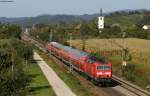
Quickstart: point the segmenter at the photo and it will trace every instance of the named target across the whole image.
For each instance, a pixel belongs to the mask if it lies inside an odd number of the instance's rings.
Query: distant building
[[[144,25],[142,28],[145,30],[150,30],[150,25]]]

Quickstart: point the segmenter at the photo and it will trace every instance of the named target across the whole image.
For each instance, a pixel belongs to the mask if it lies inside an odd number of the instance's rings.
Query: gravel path
[[[57,96],[76,96],[70,89],[57,75],[53,70],[53,69],[49,67],[43,59],[35,52],[34,53],[34,59],[38,61],[37,62],[41,69],[48,81],[50,85],[51,85]]]

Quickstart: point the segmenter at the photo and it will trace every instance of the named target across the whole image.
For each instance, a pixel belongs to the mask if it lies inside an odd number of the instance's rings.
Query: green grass
[[[32,80],[29,86],[29,94],[27,95],[32,96],[56,96],[52,88],[49,84],[47,80],[41,70],[39,66],[35,63],[31,63],[31,65],[30,63],[26,69],[29,75],[32,79]]]
[[[78,79],[83,77],[82,76],[78,76],[78,77],[74,75],[73,75],[70,73],[68,71],[63,65],[57,64],[55,62],[51,61],[47,54],[46,54],[42,52],[38,51],[42,57],[49,65],[57,74],[71,89],[77,96],[99,96],[101,95],[97,95],[97,93],[91,90],[90,91],[90,87],[91,86],[87,87],[88,86],[83,84],[84,80],[82,81]]]

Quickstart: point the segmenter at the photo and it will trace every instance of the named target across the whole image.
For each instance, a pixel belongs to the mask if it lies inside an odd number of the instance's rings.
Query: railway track
[[[122,79],[121,79],[118,77],[114,75],[113,74],[113,78],[112,79],[116,82],[118,82],[118,85],[123,88],[133,93],[134,94],[136,95],[134,96],[150,96],[150,92],[146,91],[147,90],[141,89],[141,88],[126,81]],[[46,53],[46,51],[44,47],[44,44],[42,43],[40,43],[36,40],[29,37],[25,34],[22,34],[22,39],[25,41],[27,41],[33,44],[41,50]]]
[[[113,80],[114,80],[120,83],[120,86],[124,88],[137,95],[138,96],[150,96],[150,92],[146,92],[148,91],[142,89],[139,87],[128,82],[121,79],[116,76],[113,75]]]

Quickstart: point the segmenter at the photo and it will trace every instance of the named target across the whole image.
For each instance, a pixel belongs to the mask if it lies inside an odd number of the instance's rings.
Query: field
[[[90,48],[98,50],[100,49],[101,50],[112,50],[121,49],[122,46],[123,48],[123,46],[128,48],[133,51],[146,52],[150,52],[150,40],[139,39],[133,38],[128,38],[126,39],[87,39],[86,42],[86,47],[87,49]],[[81,40],[72,40],[71,42],[73,45],[79,47],[77,48],[81,48]]]
[[[27,72],[32,79],[31,83],[29,85],[29,94],[27,95],[32,96],[56,96],[51,86],[49,86],[49,84],[41,70],[39,66],[35,63],[31,63],[31,65],[30,63],[26,69]]]
[[[129,49],[129,53],[135,58],[133,59],[142,59],[149,60],[150,56],[150,40],[140,39],[132,38],[129,38],[125,39],[87,39],[86,42],[85,47],[86,45],[86,51],[89,51],[90,49],[90,53],[92,51],[100,52],[98,51],[112,51],[116,50],[114,51],[119,51],[120,50],[121,52],[123,48],[127,48]],[[73,46],[74,46],[79,49],[82,49],[82,45],[81,40],[72,40],[71,42]],[[117,52],[115,52],[117,53],[113,55],[118,55]]]
[[[115,54],[106,56],[108,60],[112,62],[113,66],[113,73],[125,79],[129,80],[146,89],[146,87],[150,85],[150,76],[149,78],[150,70],[150,59],[149,61],[150,53],[150,40],[139,39],[133,38],[129,38],[124,40],[122,39],[90,39],[86,40],[86,51],[89,51],[90,49],[90,52],[93,51],[99,52],[104,51],[108,52],[109,51],[110,53],[114,51],[112,50],[121,50],[120,54],[119,55],[117,51],[114,52],[116,52]],[[122,68],[122,48],[128,48],[130,53],[132,57],[132,60],[127,62],[128,66],[126,68]],[[79,49],[83,48],[82,47],[82,45],[81,40],[72,40],[71,42],[73,46],[74,46]],[[148,90],[150,91],[149,88]]]

